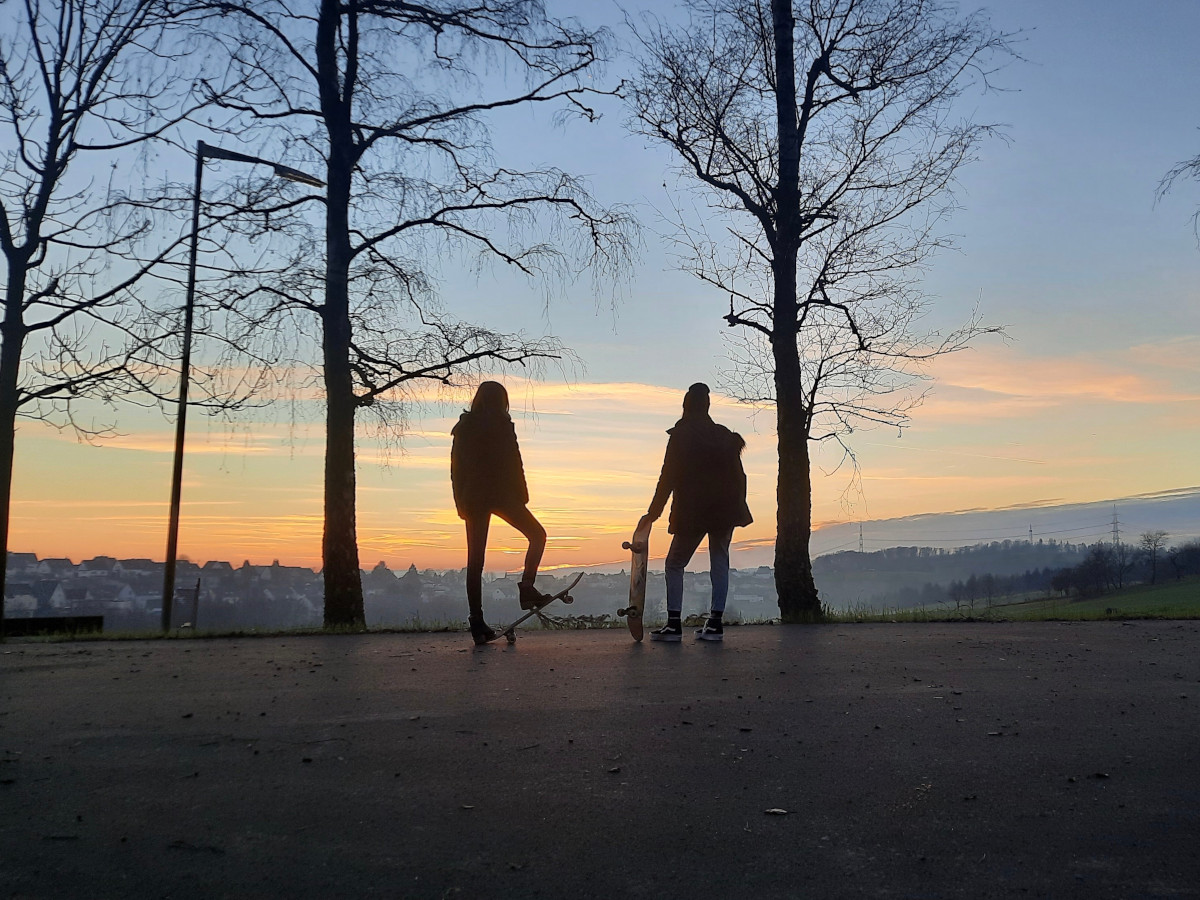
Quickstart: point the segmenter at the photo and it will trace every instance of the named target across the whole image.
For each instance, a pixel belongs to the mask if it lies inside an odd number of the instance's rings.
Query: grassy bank
[[[911,622],[972,620],[977,621],[1089,621],[1119,619],[1200,619],[1200,579],[1193,578],[1154,585],[1137,585],[1096,598],[1081,599],[1053,597],[1040,597],[994,603],[990,606],[982,602],[958,609],[949,606],[925,607],[900,610],[853,610],[831,613],[828,620],[836,622]]]
[[[1071,599],[1056,597],[1037,597],[994,603],[990,606],[983,602],[959,609],[949,606],[886,610],[866,608],[826,612],[825,621],[833,623],[878,623],[978,621],[1092,621],[1134,619],[1200,619],[1200,577],[1151,585],[1138,585],[1097,598]],[[174,630],[166,635],[156,631],[48,635],[35,637],[9,638],[9,641],[86,641],[235,638],[297,636],[338,633],[359,634],[362,630],[329,631],[316,628],[264,629]],[[463,623],[413,620],[398,626],[375,626],[364,630],[374,633],[422,633],[464,631]],[[562,628],[598,628],[596,623],[563,621]],[[685,622],[689,626],[702,624],[704,616],[692,616]],[[624,629],[623,620],[605,622],[605,627]],[[747,621],[747,624],[778,624],[777,620]]]

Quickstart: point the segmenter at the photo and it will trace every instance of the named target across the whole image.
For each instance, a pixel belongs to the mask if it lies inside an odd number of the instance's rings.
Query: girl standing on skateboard
[[[468,411],[464,412],[452,430],[451,479],[457,513],[465,522],[467,549],[466,585],[470,630],[475,643],[480,644],[496,638],[496,633],[484,621],[482,609],[482,576],[490,518],[495,515],[522,533],[529,542],[522,579],[518,584],[521,609],[529,610],[543,604],[547,597],[535,589],[534,583],[547,538],[546,531],[528,508],[529,495],[514,426],[509,414],[509,402],[506,390],[498,381],[484,381],[479,386]]]

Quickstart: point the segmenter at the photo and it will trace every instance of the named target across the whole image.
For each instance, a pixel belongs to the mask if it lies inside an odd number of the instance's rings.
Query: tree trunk
[[[355,150],[350,121],[350,86],[342,87],[337,52],[339,5],[333,0],[323,0],[318,25],[317,57],[321,81],[322,109],[330,141],[327,175],[325,296],[322,310],[324,381],[326,397],[326,445],[324,479],[324,530],[323,534],[324,626],[362,628],[365,623],[356,531],[355,423],[356,404],[350,362],[351,326],[349,307],[349,269],[351,258],[349,207]]]
[[[777,76],[776,105],[779,154],[779,181],[776,192],[776,230],[773,242],[773,324],[772,343],[777,419],[778,461],[775,579],[781,618],[788,623],[818,620],[821,610],[812,572],[809,543],[811,531],[811,478],[808,442],[810,428],[802,381],[797,340],[797,287],[796,268],[801,236],[799,201],[799,164],[800,142],[797,119],[794,47],[794,20],[790,0],[772,0],[774,51]]]
[[[11,255],[7,261],[9,268],[6,286],[4,319],[0,327],[0,423],[0,548],[3,552],[3,562],[0,566],[0,640],[5,632],[4,620],[5,592],[12,489],[13,465],[15,453],[15,422],[17,410],[19,372],[25,332],[22,311],[25,287],[24,265],[14,263]]]
[[[777,506],[777,529],[774,568],[781,620],[786,623],[810,622],[820,619],[821,607],[813,576],[810,550],[811,520],[811,483],[808,416],[804,398],[795,326],[789,329],[776,317],[773,353],[776,400],[778,455]],[[776,297],[796,298],[795,267],[793,263],[781,266],[775,277]]]
[[[350,325],[348,306],[348,271],[349,241],[347,232],[342,232],[340,241],[333,231],[337,211],[331,197],[327,241],[326,297],[323,315],[324,379],[326,398],[326,443],[324,477],[324,530],[323,535],[324,623],[326,627],[362,627],[365,622],[356,530],[355,417],[356,406],[349,363]]]

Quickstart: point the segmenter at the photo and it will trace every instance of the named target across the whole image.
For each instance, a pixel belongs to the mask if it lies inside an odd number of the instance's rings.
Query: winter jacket
[[[746,442],[740,435],[714,422],[706,415],[684,416],[671,428],[662,469],[648,515],[657,519],[665,507],[668,496],[674,494],[669,520],[668,532],[710,532],[749,524],[753,521],[746,502],[747,483],[740,456]]]
[[[464,412],[452,430],[451,477],[454,498],[458,515],[463,518],[497,510],[514,509],[527,505],[529,496],[514,424],[506,415]]]

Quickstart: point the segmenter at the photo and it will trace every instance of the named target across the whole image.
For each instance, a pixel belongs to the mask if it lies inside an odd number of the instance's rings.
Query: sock
[[[668,615],[667,626],[673,628],[677,627],[681,628],[681,611],[672,611],[668,610]]]

